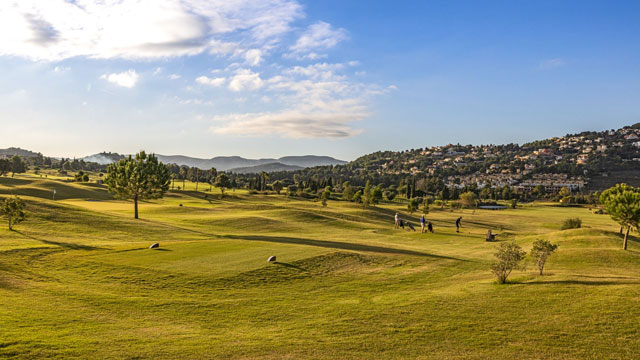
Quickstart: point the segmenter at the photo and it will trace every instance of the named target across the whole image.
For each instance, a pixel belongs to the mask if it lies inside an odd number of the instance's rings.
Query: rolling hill
[[[201,169],[208,169],[213,167],[220,171],[224,171],[231,170],[235,172],[239,172],[251,167],[269,164],[281,164],[277,166],[272,165],[266,168],[273,168],[273,171],[284,171],[296,170],[308,167],[334,165],[345,164],[348,162],[325,156],[306,155],[304,156],[288,156],[277,159],[273,158],[249,159],[238,156],[220,156],[209,159],[191,157],[182,155],[167,155],[155,154],[162,163],[170,164],[185,165],[191,167],[197,167]],[[88,162],[95,162],[101,164],[108,164],[118,160],[125,156],[115,153],[110,153],[105,152],[87,156],[81,159]],[[259,168],[255,169],[258,172],[263,171]]]

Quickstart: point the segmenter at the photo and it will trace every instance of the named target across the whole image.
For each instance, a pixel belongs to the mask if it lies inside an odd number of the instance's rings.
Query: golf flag
[[[56,190],[54,187],[53,192],[53,200],[55,200]]]

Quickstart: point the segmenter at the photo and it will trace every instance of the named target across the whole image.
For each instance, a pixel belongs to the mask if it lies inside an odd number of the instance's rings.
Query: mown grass
[[[455,211],[433,209],[427,217],[435,224],[435,235],[393,230],[393,215],[397,210],[416,225],[418,213],[408,215],[397,205],[382,205],[367,209],[348,203],[330,201],[326,209],[316,202],[273,195],[250,195],[239,191],[224,198],[194,191],[170,192],[164,199],[141,204],[141,221],[132,219],[132,203],[113,200],[103,187],[16,175],[14,179],[0,177],[0,196],[15,193],[27,200],[27,220],[12,231],[0,227],[0,356],[20,358],[262,358],[352,358],[532,358],[635,358],[640,351],[639,331],[640,279],[640,246],[634,237],[628,251],[622,251],[616,225],[606,216],[593,214],[587,209],[538,204],[500,211],[467,210]],[[488,269],[496,244],[483,241],[486,231],[491,228],[501,241],[514,240],[528,251],[534,239],[543,238],[559,244],[558,252],[550,257],[542,278],[533,266],[523,272],[514,272],[508,285],[496,285]],[[583,228],[560,231],[563,219],[580,216]],[[54,202],[44,190],[55,187],[63,195]],[[463,215],[462,233],[455,233],[454,220]],[[147,249],[153,241],[162,244],[158,250]],[[275,265],[265,262],[270,255],[278,256]]]

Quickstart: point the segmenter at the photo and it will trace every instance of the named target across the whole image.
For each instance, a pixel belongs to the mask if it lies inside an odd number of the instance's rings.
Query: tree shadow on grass
[[[103,250],[104,248],[87,245],[78,244],[74,243],[59,242],[48,240],[40,239],[17,230],[13,231],[21,235],[30,239],[35,240],[48,245],[53,245],[68,249],[75,250],[84,250],[88,251],[95,250]]]
[[[626,281],[614,280],[608,281],[602,280],[596,281],[574,280],[553,280],[549,281],[545,281],[523,282],[509,282],[509,284],[526,285],[555,285],[553,284],[562,285],[577,285],[596,286],[619,285],[639,285],[640,281]]]
[[[615,275],[607,276],[603,276],[583,275],[573,275],[573,276],[585,278],[602,279],[620,279],[633,280],[637,280],[636,278],[627,276],[613,276]]]
[[[407,255],[443,259],[461,261],[469,261],[452,257],[426,253],[410,250],[377,246],[353,243],[342,242],[301,238],[273,236],[255,235],[226,235],[221,237],[230,239],[239,240],[261,241],[278,243],[304,245],[335,249],[391,254]]]

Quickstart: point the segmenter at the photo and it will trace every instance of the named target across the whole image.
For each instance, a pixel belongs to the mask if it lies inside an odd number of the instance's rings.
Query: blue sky
[[[254,158],[309,154],[329,155],[348,160],[379,150],[399,150],[451,143],[471,144],[522,142],[586,130],[609,129],[640,122],[640,3],[631,1],[381,1],[212,0],[32,1],[20,0],[0,3],[0,147],[19,146],[54,156],[82,156],[106,150],[128,154],[143,149],[163,154],[180,154],[202,157],[237,155]]]

